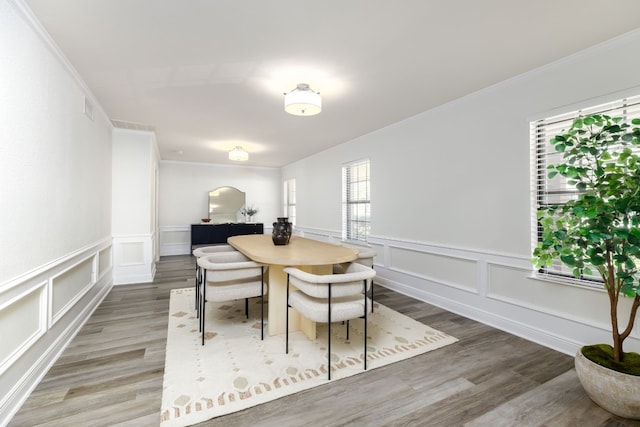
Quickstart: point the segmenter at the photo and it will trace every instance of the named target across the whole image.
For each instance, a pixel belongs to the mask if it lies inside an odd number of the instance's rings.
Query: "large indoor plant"
[[[576,277],[601,277],[606,291],[612,331],[612,345],[592,345],[583,347],[577,355],[618,372],[635,375],[640,382],[640,356],[634,352],[624,353],[623,342],[631,334],[640,303],[640,177],[640,127],[640,119],[633,119],[630,125],[621,118],[614,118],[604,115],[591,115],[576,119],[568,130],[550,140],[556,151],[562,153],[562,163],[548,166],[549,179],[559,175],[566,178],[568,185],[574,185],[578,191],[576,198],[564,204],[540,207],[537,214],[542,235],[534,251],[532,262],[539,269],[552,265],[557,259],[570,268]],[[619,302],[624,296],[632,298],[629,316],[619,316]],[[632,414],[623,413],[618,415],[636,417]],[[592,398],[602,405],[585,387]],[[640,397],[640,388],[635,392]],[[640,418],[640,406],[637,413]]]

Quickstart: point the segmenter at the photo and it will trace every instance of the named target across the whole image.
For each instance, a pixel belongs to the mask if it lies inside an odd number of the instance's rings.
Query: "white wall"
[[[168,161],[160,162],[159,197],[160,255],[190,254],[190,224],[200,223],[201,218],[208,218],[208,192],[218,187],[232,186],[246,193],[246,203],[259,209],[252,221],[264,223],[265,233],[270,233],[269,229],[278,216],[282,216],[282,189],[280,169],[259,167],[218,165]]]
[[[512,79],[287,166],[283,170],[283,179],[297,178],[298,229],[313,237],[335,239],[340,236],[340,170],[343,163],[362,158],[371,159],[372,246],[377,250],[376,265],[380,282],[395,289],[572,354],[582,343],[609,342],[607,300],[603,292],[531,279],[530,170],[529,121],[551,111],[566,110],[569,106],[618,97],[621,90],[640,94],[640,56],[633,54],[640,51],[640,30]],[[626,350],[640,349],[638,327]]]
[[[0,202],[0,338],[0,425],[4,425],[106,294],[111,286],[111,124],[81,80],[21,1],[0,0]],[[85,96],[94,105],[92,120],[84,114]]]
[[[113,275],[114,284],[125,284],[151,282],[155,274],[155,261],[157,261],[156,200],[157,171],[159,158],[155,134],[151,132],[121,129],[115,129],[113,133],[113,175],[112,225],[114,262]]]

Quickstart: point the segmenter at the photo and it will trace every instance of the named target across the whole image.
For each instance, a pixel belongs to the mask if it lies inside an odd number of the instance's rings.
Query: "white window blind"
[[[283,195],[284,203],[283,212],[285,217],[288,217],[289,222],[294,225],[296,224],[296,182],[295,178],[293,178],[288,180],[284,181],[284,186]]]
[[[530,127],[532,169],[532,247],[536,246],[542,235],[542,231],[537,221],[536,213],[540,207],[552,205],[560,205],[577,198],[579,191],[574,185],[567,184],[568,179],[558,174],[549,180],[547,166],[564,162],[562,153],[556,151],[549,141],[557,135],[566,132],[576,118],[594,114],[601,114],[613,117],[621,117],[629,124],[633,118],[640,118],[640,96],[634,96],[623,99],[531,122]],[[557,260],[554,264],[538,271],[538,275],[591,286],[601,286],[601,278],[594,276],[587,276],[576,279],[569,268]]]
[[[342,216],[343,220],[342,225],[342,239],[346,240],[366,242],[370,232],[370,161],[367,159],[350,163],[343,166],[342,171]]]

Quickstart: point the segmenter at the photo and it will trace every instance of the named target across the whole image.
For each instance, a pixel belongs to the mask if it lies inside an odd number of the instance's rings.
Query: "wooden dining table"
[[[332,274],[334,264],[355,261],[359,252],[355,249],[297,236],[292,236],[288,245],[274,245],[271,235],[247,235],[235,236],[228,238],[228,243],[253,261],[269,265],[267,277],[268,289],[268,331],[269,335],[285,334],[287,304],[286,299],[286,288],[287,278],[283,268],[290,266],[315,274]],[[292,309],[289,315],[289,331],[302,331],[311,339],[315,339],[316,335],[315,322],[305,318]]]

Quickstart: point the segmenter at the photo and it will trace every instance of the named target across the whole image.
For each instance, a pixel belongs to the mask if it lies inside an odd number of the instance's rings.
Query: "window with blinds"
[[[633,118],[640,118],[640,95],[611,102],[531,122],[530,127],[532,170],[532,230],[532,248],[541,240],[542,231],[537,221],[536,213],[540,207],[552,205],[560,205],[577,198],[579,191],[575,186],[568,183],[568,179],[559,175],[549,179],[546,166],[563,162],[563,153],[556,151],[549,141],[554,137],[568,130],[575,119],[586,115],[599,114],[623,118],[624,122],[630,123]],[[601,280],[599,276],[586,276],[576,279],[569,268],[559,261],[539,271],[537,275],[590,286],[601,287]]]
[[[294,177],[293,179],[285,180],[284,183],[283,195],[284,205],[283,210],[284,216],[288,218],[289,222],[294,225],[296,224],[296,181]]]
[[[350,163],[343,166],[342,171],[342,239],[348,241],[354,241],[367,242],[370,231],[370,161],[367,159]]]

